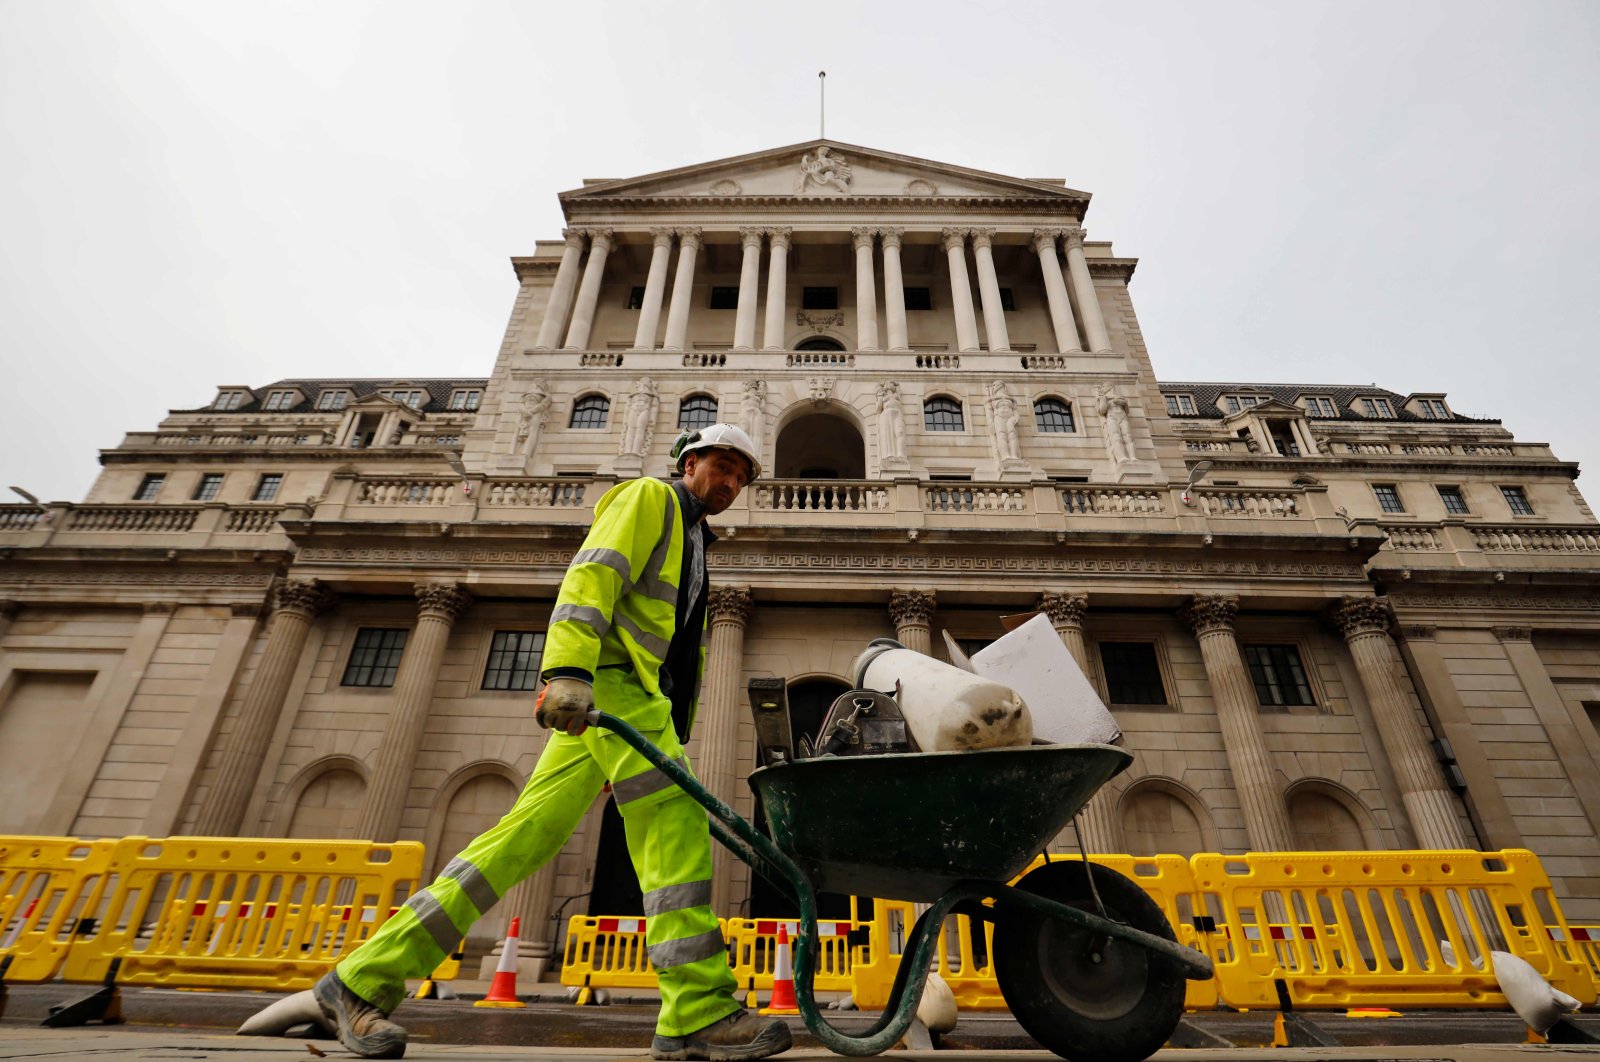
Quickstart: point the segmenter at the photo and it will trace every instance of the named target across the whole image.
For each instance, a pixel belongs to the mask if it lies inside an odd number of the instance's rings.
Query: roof
[[[1257,382],[1185,382],[1157,381],[1162,393],[1184,393],[1193,396],[1196,408],[1193,414],[1168,414],[1178,419],[1196,419],[1219,418],[1229,415],[1219,403],[1222,396],[1229,394],[1262,394],[1295,406],[1303,396],[1312,395],[1330,398],[1338,410],[1337,417],[1316,419],[1353,420],[1367,422],[1377,419],[1355,411],[1355,403],[1361,397],[1379,397],[1387,399],[1394,413],[1393,420],[1426,423],[1441,423],[1440,419],[1423,417],[1403,407],[1410,397],[1373,384],[1273,384]],[[1497,418],[1473,418],[1452,411],[1445,422],[1500,423]]]
[[[317,412],[317,403],[323,391],[348,391],[352,401],[358,401],[386,389],[398,388],[407,389],[420,387],[428,391],[429,399],[420,409],[424,412],[446,412],[453,391],[467,389],[484,389],[488,383],[488,378],[450,379],[404,377],[400,378],[336,379],[284,379],[259,387],[225,387],[221,390],[245,390],[251,395],[251,399],[232,410],[217,410],[212,404],[173,412],[220,413],[262,413],[262,403],[271,391],[295,389],[303,395],[302,401],[286,409],[271,411],[283,413]]]

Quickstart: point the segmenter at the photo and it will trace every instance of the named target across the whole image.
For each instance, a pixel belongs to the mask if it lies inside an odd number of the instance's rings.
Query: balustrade
[[[1600,553],[1600,526],[1556,527],[1479,526],[1470,529],[1474,543],[1481,551],[1488,553]]]
[[[231,533],[263,533],[271,531],[276,525],[282,511],[277,507],[262,509],[229,509],[222,530]]]
[[[1392,452],[1390,446],[1385,443],[1347,443],[1343,443],[1346,453],[1367,454],[1388,454]]]
[[[1221,440],[1195,440],[1191,439],[1184,441],[1185,448],[1190,451],[1221,451],[1226,452],[1232,448],[1229,442]]]
[[[1466,455],[1489,456],[1513,456],[1515,452],[1513,447],[1504,445],[1476,444],[1462,445],[1462,453]]]
[[[1424,551],[1437,551],[1444,547],[1437,528],[1400,525],[1398,526],[1381,526],[1380,530],[1388,536],[1383,548],[1395,550]]]
[[[0,506],[0,531],[18,531],[31,530],[39,524],[43,515],[38,509],[19,506]]]
[[[452,503],[456,480],[384,479],[380,480],[363,480],[358,485],[354,500],[356,504],[392,506],[442,506]]]
[[[485,507],[532,507],[578,508],[583,506],[589,484],[583,480],[557,478],[540,480],[490,480],[484,486],[482,500]]]
[[[813,482],[791,481],[759,481],[749,497],[752,510],[777,512],[795,511],[890,512],[892,507],[891,487],[873,482],[828,481]]]
[[[1074,486],[1062,488],[1060,494],[1063,508],[1066,513],[1080,515],[1158,515],[1165,511],[1161,493],[1145,489],[1130,488]]]
[[[63,524],[63,530],[80,531],[154,532],[185,532],[192,528],[201,510],[190,507],[152,506],[148,507],[110,507],[76,508],[69,511]]]
[[[1062,370],[1068,367],[1067,359],[1060,355],[1023,355],[1020,360],[1023,370]]]
[[[922,485],[923,510],[931,513],[954,512],[989,513],[1022,513],[1028,510],[1028,491],[1020,488],[972,483],[930,483]]]
[[[1291,518],[1300,516],[1298,494],[1287,491],[1264,489],[1212,489],[1194,492],[1206,516],[1223,516]]]
[[[793,368],[808,368],[823,367],[844,368],[853,367],[855,362],[854,354],[839,352],[800,351],[786,354],[786,366]]]
[[[1447,456],[1453,454],[1453,449],[1450,445],[1436,444],[1401,444],[1401,453],[1408,455],[1427,456]]]
[[[960,356],[956,354],[917,354],[915,360],[917,369],[960,369]]]
[[[621,367],[624,360],[624,354],[615,352],[590,352],[581,355],[579,361],[581,367]]]
[[[682,366],[690,368],[720,368],[726,365],[727,355],[723,352],[695,352],[683,354],[681,361]]]

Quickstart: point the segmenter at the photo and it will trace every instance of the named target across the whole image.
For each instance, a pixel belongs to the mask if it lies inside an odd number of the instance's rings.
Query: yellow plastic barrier
[[[1600,926],[1580,926],[1574,925],[1569,927],[1571,946],[1588,966],[1594,979],[1600,985]],[[1558,929],[1551,929],[1552,934],[1560,933]]]
[[[1262,853],[1238,856],[1200,855],[1193,858],[1196,880],[1228,944],[1216,963],[1221,999],[1238,1009],[1277,1007],[1274,979],[1283,979],[1296,1007],[1506,1007],[1486,957],[1489,950],[1506,950],[1527,960],[1553,985],[1589,1003],[1597,987],[1556,904],[1549,880],[1531,851],[1484,852],[1458,851]]]
[[[573,916],[569,922],[560,983],[571,986],[656,988],[656,973],[649,960],[645,940],[646,920],[641,917],[609,917]]]
[[[4,979],[15,982],[47,981],[54,976],[78,933],[91,931],[102,907],[115,840],[86,841],[61,837],[5,836],[0,837],[0,956],[12,958]]]
[[[724,926],[724,936],[730,946],[730,962],[739,987],[770,990],[772,986],[778,927],[784,925],[792,948],[798,932],[798,922],[772,919],[738,919],[728,919]],[[815,991],[849,991],[851,987],[851,952],[849,934],[853,926],[853,921],[821,919],[818,923],[818,960],[813,985]]]
[[[71,981],[101,982],[115,957],[121,959],[119,982],[180,987],[297,990],[308,987],[340,957],[367,938],[419,884],[424,846],[414,842],[382,845],[369,842],[180,837],[160,839],[133,837],[116,842],[109,861],[117,882],[94,932],[73,941],[60,975]]]

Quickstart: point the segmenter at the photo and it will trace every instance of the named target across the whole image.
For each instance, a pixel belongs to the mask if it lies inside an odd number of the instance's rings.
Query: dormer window
[[[1415,404],[1417,413],[1425,419],[1435,419],[1440,420],[1451,419],[1451,414],[1442,400],[1424,398],[1416,400]]]
[[[297,392],[292,390],[274,390],[269,393],[263,405],[263,410],[278,412],[287,411],[299,402],[299,396]]]
[[[452,392],[448,408],[452,411],[475,411],[479,408],[482,392],[476,389],[460,389]]]
[[[350,392],[346,390],[324,390],[318,397],[316,408],[320,411],[340,411],[344,409],[350,399]]]
[[[1194,414],[1196,409],[1193,397],[1189,394],[1168,394],[1164,396],[1168,414],[1173,416]]]
[[[249,392],[240,390],[226,390],[220,392],[214,402],[212,408],[216,410],[232,411],[239,408],[248,400]]]
[[[1243,409],[1254,407],[1267,400],[1266,396],[1250,394],[1234,394],[1224,396],[1225,410],[1230,414],[1239,412]]]
[[[1358,399],[1360,409],[1363,415],[1367,417],[1385,419],[1392,419],[1394,414],[1389,402],[1386,398],[1373,397]]]
[[[1338,416],[1337,406],[1329,396],[1305,396],[1304,401],[1304,407],[1309,417],[1318,418],[1333,418]]]
[[[403,404],[411,408],[420,410],[427,400],[427,391],[420,389],[393,388],[381,390],[380,394]]]

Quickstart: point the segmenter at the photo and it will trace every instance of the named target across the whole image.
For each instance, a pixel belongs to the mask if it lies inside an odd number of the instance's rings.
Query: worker
[[[362,1058],[399,1058],[405,1053],[406,1032],[387,1017],[403,999],[405,980],[431,971],[485,911],[556,855],[607,782],[623,818],[628,848],[642,888],[648,955],[657,972],[662,1001],[651,1050],[654,1059],[757,1059],[786,1050],[792,1038],[781,1018],[762,1019],[739,1005],[716,914],[710,908],[712,862],[707,814],[704,809],[616,735],[587,725],[588,712],[597,707],[633,725],[669,757],[683,763],[705,659],[702,644],[709,590],[704,551],[716,539],[704,519],[724,512],[761,469],[755,446],[744,429],[720,422],[680,436],[672,451],[680,479],[670,484],[647,476],[616,485],[597,502],[592,526],[563,579],[549,623],[535,718],[552,733],[525,788],[508,814],[446,864],[432,885],[412,897],[366,942],[314,985],[314,996],[344,1045]]]

